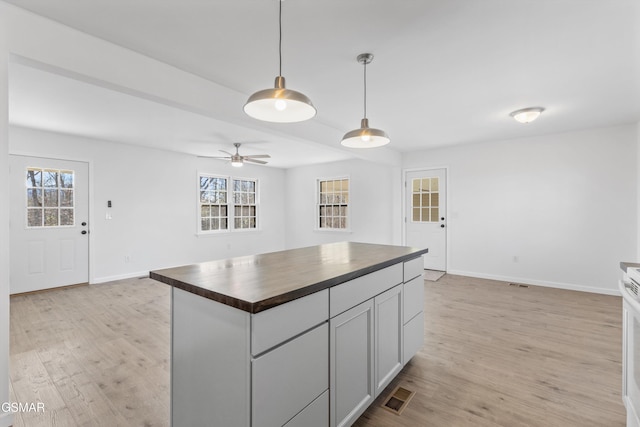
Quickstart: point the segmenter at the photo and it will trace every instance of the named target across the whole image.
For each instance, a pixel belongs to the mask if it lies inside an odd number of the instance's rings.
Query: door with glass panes
[[[11,155],[10,160],[10,252],[10,293],[14,294],[88,282],[88,252],[89,248],[88,231],[88,164],[84,162]]]
[[[446,169],[433,169],[432,170],[410,171],[405,172],[405,245],[421,248],[428,248],[429,252],[423,256],[425,269],[446,271]]]

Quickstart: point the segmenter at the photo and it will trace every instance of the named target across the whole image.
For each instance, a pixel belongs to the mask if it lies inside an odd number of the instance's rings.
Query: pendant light
[[[287,123],[298,122],[310,119],[315,116],[316,110],[309,98],[303,94],[299,92],[285,88],[285,80],[282,74],[282,4],[283,0],[279,0],[279,74],[275,79],[275,83],[274,88],[267,89],[259,91],[250,96],[244,107],[245,113],[256,119],[271,122]]]
[[[382,130],[368,127],[369,125],[366,110],[366,94],[367,90],[366,85],[366,66],[373,61],[373,54],[368,53],[364,53],[357,56],[357,61],[364,65],[364,117],[361,121],[361,128],[347,132],[340,143],[344,146],[352,148],[370,148],[382,146],[388,144],[390,140],[387,134]]]

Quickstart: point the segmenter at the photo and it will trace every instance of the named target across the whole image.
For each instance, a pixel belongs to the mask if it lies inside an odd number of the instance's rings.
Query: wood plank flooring
[[[45,413],[18,413],[13,426],[39,427],[50,426],[167,426],[169,418],[170,296],[170,287],[148,279],[134,279],[103,284],[63,289],[12,297],[10,302],[11,318],[11,384],[14,401],[23,402],[43,401],[45,405]]]
[[[539,287],[518,288],[502,282],[446,275],[437,282],[425,282],[425,346],[354,425],[358,427],[545,426],[625,426],[625,414],[621,399],[621,298]],[[147,279],[132,279],[96,285],[11,297],[11,391],[14,401],[24,402],[43,401],[46,412],[16,414],[15,426],[169,426],[169,373],[170,305],[169,286]],[[383,409],[379,405],[398,384],[417,392],[400,417]]]
[[[626,419],[621,397],[621,298],[617,297],[531,286],[527,288],[510,286],[506,283],[458,276],[446,275],[437,282],[425,282],[425,346],[402,371],[383,394],[353,426],[357,427],[475,426],[607,427],[624,426]],[[380,407],[388,391],[393,390],[397,384],[417,392],[403,413],[399,417]]]

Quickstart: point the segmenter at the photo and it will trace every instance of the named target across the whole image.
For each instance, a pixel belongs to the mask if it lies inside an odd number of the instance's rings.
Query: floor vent
[[[523,288],[528,288],[529,286],[524,284],[512,283],[510,283],[509,286],[511,286]]]
[[[406,389],[400,386],[398,386],[384,402],[382,407],[398,415],[400,415],[406,407],[411,399],[415,394],[415,392]]]

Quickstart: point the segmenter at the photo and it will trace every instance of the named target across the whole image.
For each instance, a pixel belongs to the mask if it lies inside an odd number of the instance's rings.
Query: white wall
[[[449,273],[615,294],[620,261],[637,259],[637,200],[638,194],[637,171],[637,126],[625,126],[452,147],[404,155],[404,168],[412,168],[449,165]]]
[[[640,122],[638,122],[636,128],[636,148],[637,152],[636,165],[636,181],[638,190],[637,201],[637,207],[636,207],[638,215],[637,222],[638,220],[637,230],[638,234],[636,238],[637,246],[636,258],[623,261],[634,262],[640,262],[640,198]]]
[[[0,403],[9,401],[9,274],[9,203],[0,203]],[[9,200],[8,173],[9,168],[8,145],[8,86],[8,45],[7,18],[2,12],[0,4],[0,200]],[[6,427],[12,424],[13,420],[12,414],[0,412],[0,427]]]
[[[400,202],[400,169],[391,166],[360,160],[354,160],[294,168],[286,170],[286,191],[287,197],[286,224],[286,248],[293,248],[340,241],[353,241],[386,244],[400,244],[398,207]],[[350,180],[350,212],[351,232],[331,231],[318,231],[315,223],[316,215],[316,184],[318,178],[328,178],[348,176]]]
[[[15,127],[10,127],[9,150],[11,154],[36,154],[42,157],[89,161],[91,178],[90,189],[90,281],[94,283],[146,274],[149,270],[208,260],[280,250],[284,248],[284,170],[244,164],[241,169],[231,167],[228,163],[211,159],[201,159],[193,156],[105,141],[94,140]],[[236,232],[197,237],[197,176],[199,172],[259,179],[261,231]],[[112,200],[112,220],[106,220],[107,200]],[[125,256],[130,256],[130,261],[125,263]]]

